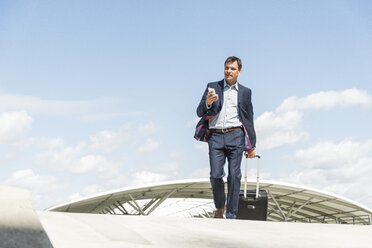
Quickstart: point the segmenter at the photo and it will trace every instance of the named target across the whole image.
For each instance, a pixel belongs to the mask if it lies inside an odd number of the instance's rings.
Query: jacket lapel
[[[217,93],[219,98],[218,102],[219,100],[219,110],[221,106],[222,109],[222,106],[224,98],[223,90],[224,88],[224,80],[222,80],[218,82],[219,88],[218,92]]]
[[[242,87],[238,82],[238,108],[240,108],[241,103],[243,100],[243,94]]]

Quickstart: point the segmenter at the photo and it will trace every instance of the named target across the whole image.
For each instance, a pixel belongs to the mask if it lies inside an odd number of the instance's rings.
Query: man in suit
[[[197,109],[197,115],[201,118],[196,128],[195,137],[197,140],[208,142],[209,149],[210,171],[210,178],[216,210],[214,216],[216,218],[222,218],[226,209],[226,218],[235,219],[237,214],[241,180],[241,171],[240,167],[243,152],[250,158],[255,158],[255,150],[256,136],[253,121],[253,109],[251,99],[251,90],[238,83],[237,79],[241,72],[242,64],[240,59],[234,56],[227,58],[224,64],[224,79],[217,82],[208,83],[207,87]],[[227,200],[226,198],[223,178],[225,175],[224,168],[226,157],[228,161],[228,174],[227,181],[228,189]]]

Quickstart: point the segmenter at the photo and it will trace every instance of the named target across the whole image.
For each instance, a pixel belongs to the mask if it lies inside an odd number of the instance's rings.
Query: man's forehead
[[[225,67],[238,67],[238,65],[237,61],[232,61],[234,62],[226,62]]]

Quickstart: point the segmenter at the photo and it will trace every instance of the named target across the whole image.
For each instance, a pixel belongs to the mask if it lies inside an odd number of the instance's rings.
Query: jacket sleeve
[[[207,86],[206,90],[205,90],[201,100],[198,107],[197,108],[197,116],[200,117],[204,116],[208,111],[209,109],[207,107],[206,101],[206,97],[208,92],[208,88]]]
[[[256,144],[256,135],[254,125],[254,116],[252,100],[251,96],[252,94],[250,89],[249,94],[248,109],[248,113],[249,113],[247,117],[248,117],[248,132],[251,143],[252,148],[255,148]]]
[[[244,150],[248,151],[256,146],[256,135],[254,127],[254,118],[253,107],[251,99],[251,91],[252,90],[248,89],[247,93],[244,94],[244,104],[241,108],[241,115],[245,132],[245,145]]]

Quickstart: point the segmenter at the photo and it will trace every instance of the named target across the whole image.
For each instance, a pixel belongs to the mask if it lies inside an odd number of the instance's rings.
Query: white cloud
[[[153,122],[149,122],[149,123],[142,125],[141,124],[138,128],[138,134],[142,136],[148,136],[153,134],[157,132],[158,129]]]
[[[150,184],[164,181],[169,180],[170,176],[171,175],[159,173],[155,173],[148,171],[140,171],[135,173],[131,176],[130,185],[134,185],[136,186]]]
[[[140,112],[127,112],[125,113],[110,113],[88,114],[81,117],[82,120],[87,121],[99,121],[116,119],[124,117],[133,116],[137,116],[143,114]]]
[[[26,139],[25,134],[31,127],[32,122],[32,118],[24,111],[20,111],[18,112],[5,112],[0,114],[0,143],[18,143]]]
[[[137,171],[134,169],[128,169],[109,178],[103,183],[105,184],[100,186],[105,189],[110,189],[123,187],[130,186],[136,186],[164,181],[173,180],[177,178],[179,174],[179,168],[182,166],[177,162],[167,162],[157,167],[152,169],[152,171],[144,170]]]
[[[29,190],[37,194],[47,193],[63,188],[63,186],[59,185],[55,177],[51,176],[42,176],[34,173],[33,169],[27,169],[23,170],[15,171],[10,178],[4,181],[3,184],[13,186],[24,188]]]
[[[210,172],[209,163],[206,163],[206,167],[202,168],[199,168],[195,170],[190,174],[190,178],[205,178],[209,179],[210,175]],[[255,168],[251,168],[253,169],[248,169],[247,174],[247,180],[250,181],[254,181],[255,183],[257,176],[257,169]],[[266,172],[260,172],[260,180],[268,180],[271,178],[271,174]],[[241,182],[244,183],[244,175],[245,177],[244,165],[242,165],[242,175]],[[224,179],[226,182],[228,173],[227,170],[227,163],[225,166],[225,175]],[[250,162],[250,167],[252,166],[252,162]],[[243,160],[242,163],[246,163]]]
[[[339,167],[340,165],[353,164],[358,161],[362,158],[368,155],[368,154],[372,149],[372,141],[370,141],[363,143],[356,142],[350,139],[345,139],[339,143],[327,142],[322,142],[315,145],[306,149],[300,150],[295,153],[295,158],[303,164],[308,168],[324,168]]]
[[[33,138],[29,138],[29,144],[37,145],[43,148],[56,148],[61,147],[64,145],[64,141],[62,138],[58,137],[54,138],[38,137],[31,137]]]
[[[13,152],[6,152],[8,153],[4,153],[0,154],[0,161],[5,162],[12,160],[17,158],[17,154]]]
[[[60,150],[50,150],[46,152],[40,153],[35,155],[35,164],[40,167],[43,168],[58,171],[64,170],[66,169],[70,171],[73,170],[77,163],[79,157],[83,155],[86,146],[83,142],[74,147],[66,147]]]
[[[87,114],[96,112],[104,106],[118,103],[119,100],[110,98],[106,98],[90,100],[86,101],[64,101],[44,99],[33,96],[16,94],[2,93],[0,91],[0,111],[13,111],[24,110],[28,112],[41,114],[54,115],[59,115],[74,114],[83,113]]]
[[[307,138],[308,134],[301,129],[302,120],[305,110],[311,110],[328,109],[337,107],[360,106],[368,107],[371,106],[372,98],[367,92],[356,89],[348,89],[340,92],[332,91],[315,93],[302,98],[294,97],[290,97],[284,100],[282,104],[273,112],[266,112],[259,116],[255,121],[255,126],[257,134],[257,147],[261,150],[266,150],[281,146],[282,145],[295,143],[302,139]]]
[[[200,151],[208,155],[209,154],[209,150],[208,143],[206,142],[199,142],[195,143],[194,147],[195,149]]]
[[[34,160],[35,165],[41,168],[53,171],[67,171],[76,174],[96,173],[103,177],[108,177],[114,175],[118,170],[120,166],[118,163],[112,162],[103,156],[97,155],[86,154],[86,150],[87,146],[83,143],[81,143],[74,147],[66,147],[60,150],[50,150],[46,152],[37,154]]]
[[[89,103],[82,101],[67,101],[47,100],[39,98],[33,96],[12,94],[4,93],[0,93],[0,110],[6,110],[4,111],[12,110],[16,110],[23,109],[32,112],[54,114],[58,113],[59,114],[69,112],[74,112],[80,108],[88,108]]]
[[[257,146],[262,150],[275,148],[280,146],[284,144],[292,144],[307,136],[307,133],[301,130],[300,126],[302,119],[303,114],[297,111],[289,111],[284,113],[270,112],[266,112],[261,115],[257,118],[255,122],[255,126],[257,134]]]
[[[187,122],[186,126],[189,127],[195,127],[201,118],[200,117],[196,117],[196,118],[192,120]]]
[[[138,151],[142,153],[147,152],[153,151],[157,149],[158,149],[159,145],[160,147],[160,142],[153,141],[152,139],[147,139],[145,144],[141,145],[138,149]]]
[[[40,210],[45,208],[50,205],[55,204],[55,202],[61,201],[57,195],[57,194],[67,187],[65,184],[61,184],[54,176],[46,175],[40,175],[36,173],[31,169],[26,169],[20,170],[14,172],[10,178],[0,183],[5,185],[23,188],[30,191],[34,205],[35,209]]]
[[[190,178],[209,178],[210,176],[210,169],[208,164],[205,165],[207,166],[203,168],[199,168],[195,170],[190,174]]]
[[[176,162],[167,162],[169,163],[162,164],[157,170],[166,174],[170,175],[174,177],[178,175],[178,171],[180,167],[180,164]]]
[[[129,131],[129,126],[123,126],[116,132],[114,131],[104,130],[100,132],[95,135],[90,137],[91,145],[92,148],[103,152],[112,152],[116,150],[120,147],[128,140],[130,132]]]
[[[78,163],[77,166],[73,167],[71,171],[74,173],[82,174],[86,173],[95,172],[105,176],[111,175],[115,175],[118,169],[119,165],[115,163],[108,161],[105,157],[101,156],[93,155],[88,155],[80,158]]]
[[[340,106],[344,107],[349,106],[353,106],[358,105],[367,107],[371,105],[372,100],[370,95],[365,91],[359,90],[354,88],[341,91],[332,91],[315,93],[302,98],[294,97],[290,97],[283,101],[283,102],[277,109],[278,112],[283,112],[291,110],[307,110],[328,109]]]
[[[137,132],[130,132],[131,128],[129,124],[121,126],[118,131],[103,130],[94,135],[89,138],[91,140],[87,143],[81,142],[75,146],[69,146],[58,149],[63,143],[63,139],[58,139],[50,140],[49,150],[35,155],[34,160],[35,165],[42,168],[54,171],[67,171],[76,174],[97,173],[101,176],[108,177],[116,173],[121,166],[120,163],[114,162],[99,154],[100,153],[110,153],[115,151],[121,147],[124,143],[130,139],[132,143],[138,143],[139,140]],[[157,150],[161,143],[151,139],[147,139],[145,143],[138,147],[138,151],[142,153]],[[142,134],[148,134],[154,132],[156,129],[154,123],[149,123],[140,127],[138,131]]]
[[[342,195],[360,202],[366,204],[372,205],[372,158],[370,155],[372,151],[372,139],[363,143],[358,142],[348,139],[346,139],[338,143],[330,142],[322,142],[308,148],[297,151],[294,156],[296,160],[302,167],[295,171],[285,178],[285,181],[306,185],[338,194]],[[370,201],[365,200],[370,198]]]
[[[120,127],[118,131],[114,131],[106,130],[101,131],[95,135],[90,137],[91,144],[91,148],[98,151],[107,152],[112,152],[116,150],[122,146],[125,142],[129,140],[134,143],[144,138],[138,136],[148,136],[154,134],[158,129],[152,121],[148,123],[143,125],[139,125],[136,131],[132,131],[133,129],[131,125],[127,124]],[[151,139],[147,139],[145,144],[141,145],[138,150],[141,152],[153,151],[159,147],[160,143],[156,142]]]
[[[83,197],[96,194],[100,192],[106,191],[105,190],[101,185],[96,184],[92,184],[85,187],[79,192],[74,193],[69,196],[69,199],[72,200],[76,200]]]
[[[52,139],[47,139],[46,142],[46,146],[51,147],[59,147],[63,146],[64,142],[65,141],[61,138],[50,138]]]

